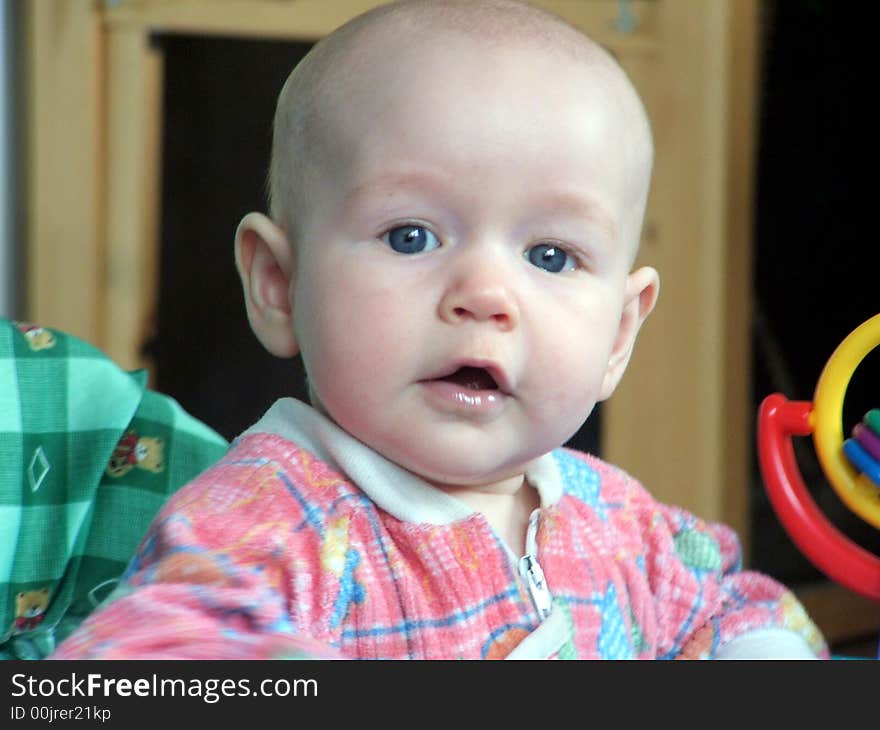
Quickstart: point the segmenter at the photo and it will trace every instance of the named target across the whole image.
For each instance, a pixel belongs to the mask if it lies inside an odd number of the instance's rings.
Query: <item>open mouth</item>
[[[498,390],[499,387],[496,381],[489,371],[484,368],[465,366],[459,368],[453,372],[436,380],[452,383],[464,387],[471,390]]]

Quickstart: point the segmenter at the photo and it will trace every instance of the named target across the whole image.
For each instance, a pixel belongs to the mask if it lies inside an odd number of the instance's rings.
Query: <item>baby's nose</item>
[[[513,330],[518,324],[520,316],[519,308],[509,277],[502,268],[491,262],[487,261],[477,265],[469,265],[465,262],[453,275],[440,303],[439,310],[441,319],[451,324],[457,324],[469,321],[492,323],[503,331]]]

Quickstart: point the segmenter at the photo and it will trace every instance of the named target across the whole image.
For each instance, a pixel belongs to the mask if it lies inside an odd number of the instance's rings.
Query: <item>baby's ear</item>
[[[654,307],[659,293],[659,275],[652,267],[642,267],[629,274],[626,284],[623,310],[617,336],[609,361],[599,398],[604,401],[614,392],[628,365],[639,329]]]
[[[266,216],[260,213],[253,212],[246,215],[237,227],[235,238],[235,256],[236,266],[242,283],[248,318],[252,329],[259,340],[270,353],[279,357],[291,357],[299,351],[294,331],[290,292],[293,273],[293,253],[284,231]]]

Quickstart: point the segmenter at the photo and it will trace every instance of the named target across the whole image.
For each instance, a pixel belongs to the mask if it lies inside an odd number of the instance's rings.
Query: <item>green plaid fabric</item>
[[[228,443],[214,431],[184,411],[174,399],[146,388],[145,372],[125,372],[100,351],[78,339],[58,331],[0,318],[0,658],[38,659],[46,656],[87,616],[114,587],[151,520],[169,495],[223,455]]]

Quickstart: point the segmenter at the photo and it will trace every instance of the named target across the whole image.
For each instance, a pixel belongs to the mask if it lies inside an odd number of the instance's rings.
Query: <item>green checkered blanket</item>
[[[0,318],[0,658],[45,658],[111,591],[127,564],[146,528],[167,496],[226,453],[227,443],[221,436],[182,409],[174,399],[147,388],[144,371],[125,372],[100,351],[78,339],[58,331]]]

